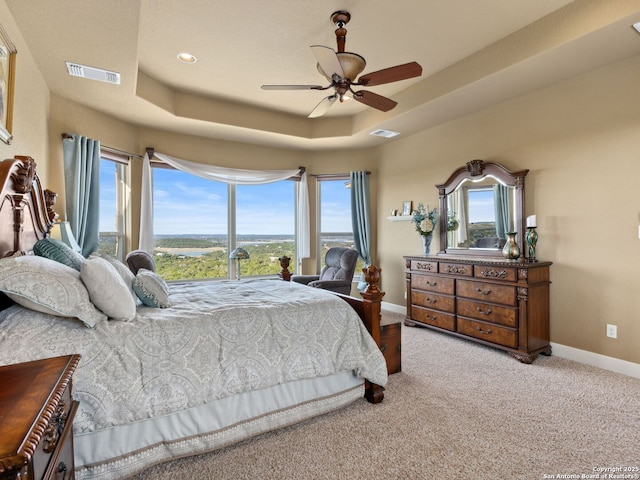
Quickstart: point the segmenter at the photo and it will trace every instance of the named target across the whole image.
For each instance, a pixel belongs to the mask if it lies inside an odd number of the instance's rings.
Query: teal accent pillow
[[[136,294],[145,306],[164,308],[170,307],[169,298],[169,290],[165,281],[156,273],[146,269],[139,269],[137,274],[133,283],[133,288]]]
[[[58,240],[50,238],[40,239],[34,246],[33,249],[34,254],[38,256],[50,259],[79,271],[80,271],[84,258],[81,254],[77,253],[64,243]]]

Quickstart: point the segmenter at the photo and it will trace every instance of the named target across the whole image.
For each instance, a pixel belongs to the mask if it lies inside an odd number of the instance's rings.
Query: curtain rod
[[[106,146],[101,144],[101,149],[103,149],[112,153],[134,157],[142,159],[144,157],[143,156],[124,151],[113,147]],[[74,137],[73,136],[67,133],[62,133],[61,135],[62,139],[71,139]]]
[[[311,177],[313,177],[325,179],[333,179],[331,178],[339,179],[343,179],[350,176],[350,174],[348,173],[338,173],[334,174],[310,174]],[[366,175],[370,175],[371,173],[370,171],[366,171],[364,172]]]

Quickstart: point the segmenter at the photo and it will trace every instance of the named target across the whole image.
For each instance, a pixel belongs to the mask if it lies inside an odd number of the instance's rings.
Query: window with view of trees
[[[229,251],[239,245],[248,251],[250,258],[242,261],[242,276],[275,275],[281,270],[279,258],[284,255],[295,258],[295,181],[284,181],[261,185],[233,185],[207,180],[175,169],[155,167],[153,173],[155,262],[157,272],[167,280],[218,278],[228,278],[234,275],[235,264],[229,262]]]
[[[318,177],[318,207],[319,211],[318,220],[318,244],[319,250],[318,254],[319,270],[323,265],[324,259],[327,249],[336,246],[354,248],[353,231],[351,217],[351,203],[349,175],[342,176]],[[356,267],[356,272],[360,272],[362,268],[362,260],[360,259]]]
[[[124,262],[124,254],[126,234],[125,228],[126,224],[126,208],[128,191],[126,185],[126,178],[128,167],[128,157],[102,152],[100,163],[100,178],[99,237],[100,241],[98,253],[107,254]]]

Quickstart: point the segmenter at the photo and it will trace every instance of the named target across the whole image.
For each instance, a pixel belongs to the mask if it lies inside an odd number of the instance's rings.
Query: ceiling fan
[[[391,110],[397,105],[395,101],[377,94],[364,90],[353,91],[352,86],[375,86],[416,77],[422,75],[422,68],[418,63],[414,62],[387,68],[360,76],[356,83],[356,78],[364,69],[366,65],[365,59],[357,54],[345,51],[345,44],[347,31],[345,27],[351,17],[350,13],[345,11],[336,11],[331,16],[332,21],[336,26],[337,52],[328,47],[317,45],[311,46],[312,51],[317,60],[317,70],[331,82],[328,86],[314,85],[261,85],[263,90],[327,90],[333,88],[334,93],[324,98],[309,115],[309,119],[321,116],[338,100],[343,103],[346,94],[350,92],[352,98],[366,105],[384,112]]]

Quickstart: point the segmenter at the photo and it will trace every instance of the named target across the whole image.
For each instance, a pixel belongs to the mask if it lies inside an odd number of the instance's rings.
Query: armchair
[[[358,258],[358,252],[352,249],[340,247],[332,247],[327,252],[325,256],[325,265],[319,275],[292,275],[291,281],[318,288],[322,288],[346,295],[349,295],[351,291],[351,286]]]

